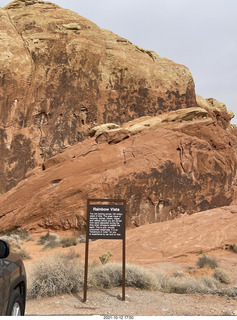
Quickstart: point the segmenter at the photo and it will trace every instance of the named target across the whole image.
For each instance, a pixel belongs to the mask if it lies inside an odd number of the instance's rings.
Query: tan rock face
[[[0,123],[1,175],[0,192],[4,193],[25,177],[27,171],[33,168],[66,147],[76,144],[87,137],[89,128],[104,123],[113,122],[120,124],[138,117],[158,114],[171,110],[196,106],[194,84],[191,74],[185,66],[177,64],[150,51],[142,49],[109,31],[103,30],[90,21],[71,11],[63,9],[52,3],[34,0],[16,0],[4,8],[0,8]]]

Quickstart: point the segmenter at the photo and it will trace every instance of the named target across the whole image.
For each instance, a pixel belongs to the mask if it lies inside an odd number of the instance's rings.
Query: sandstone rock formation
[[[156,223],[127,231],[127,258],[130,263],[155,265],[160,262],[167,261],[172,261],[175,265],[178,260],[184,260],[189,255],[194,254],[195,264],[197,260],[197,254],[205,253],[208,255],[214,255],[215,251],[220,250],[219,255],[225,255],[226,264],[231,267],[230,258],[226,249],[237,242],[237,235],[236,231],[237,225],[237,206],[229,206],[214,209],[194,214],[190,216],[184,216],[178,219],[161,223]],[[121,261],[121,243],[117,243],[113,241],[103,240],[99,240],[90,244],[90,255],[92,259],[98,258],[98,253],[103,253],[110,249],[113,254],[113,259]],[[232,265],[236,270],[235,255],[233,252]],[[186,259],[190,262],[190,257]]]
[[[196,106],[194,83],[189,70],[184,66],[159,56],[155,53],[141,48],[107,30],[103,30],[90,21],[73,12],[48,2],[33,0],[15,0],[4,8],[0,8],[0,140],[1,159],[0,194],[9,190],[25,177],[27,171],[35,167],[61,150],[82,141],[87,137],[89,127],[110,122],[120,124],[138,117],[158,114],[171,110]]]
[[[179,216],[231,204],[236,201],[235,191],[237,187],[236,170],[237,129],[229,124],[233,114],[227,111],[225,105],[211,98],[207,99],[195,95],[193,79],[188,69],[156,54],[138,47],[111,32],[101,29],[91,22],[75,13],[48,2],[33,0],[15,0],[0,11],[0,153],[0,229],[16,226],[36,231],[43,228],[54,229],[81,229],[85,228],[86,198],[119,198],[127,200],[127,225],[131,227],[174,219]]]
[[[132,227],[155,222],[170,220],[180,216],[230,204],[234,196],[233,182],[235,178],[237,161],[236,154],[236,137],[218,125],[202,111],[204,118],[189,119],[180,123],[178,116],[181,112],[177,111],[175,117],[174,112],[166,115],[166,119],[172,118],[171,122],[159,123],[161,126],[141,127],[137,131],[121,128],[113,129],[114,125],[101,126],[107,130],[102,131],[97,127],[99,134],[65,150],[44,162],[43,166],[31,171],[28,176],[15,187],[0,197],[0,215],[1,229],[5,229],[13,225],[23,227],[29,230],[50,229],[54,230],[81,229],[85,228],[86,220],[86,199],[91,198],[114,198],[127,199],[127,226]],[[120,133],[127,134],[126,139]],[[143,118],[140,123],[145,123]]]

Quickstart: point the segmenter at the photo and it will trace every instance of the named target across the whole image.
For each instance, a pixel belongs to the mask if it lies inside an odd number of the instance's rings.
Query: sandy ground
[[[27,300],[26,315],[90,315],[157,316],[228,316],[237,315],[237,299],[210,295],[199,295],[169,294],[158,292],[153,292],[130,288],[126,288],[126,301],[121,301],[121,288],[115,288],[110,290],[88,291],[88,299],[86,303],[83,302],[83,292],[79,292],[78,294],[57,296],[38,300]],[[207,269],[201,270],[194,266],[197,260],[197,254],[192,254],[173,259],[156,258],[151,261],[140,261],[140,264],[148,268],[157,268],[170,274],[176,270],[191,271],[195,277],[204,276],[210,276],[211,271]],[[42,246],[37,245],[37,239],[40,237],[36,235],[34,241],[26,242],[23,245],[30,254],[32,258],[24,261],[28,275],[33,265],[40,259],[56,253],[67,253],[72,249],[81,256],[81,261],[84,262],[84,256],[85,244],[83,243],[71,248],[58,248],[48,251],[42,250]],[[215,250],[210,254],[218,259],[220,266],[230,274],[232,278],[231,286],[237,286],[237,255],[232,252],[224,250]],[[98,247],[100,247],[100,243],[89,244],[93,247],[90,253],[90,263],[98,259]],[[112,261],[121,261],[121,257],[119,253],[113,256]],[[130,263],[136,263],[130,254],[128,258]],[[118,253],[120,249],[120,245],[118,242]]]
[[[27,301],[26,315],[89,315],[138,316],[232,316],[237,315],[237,300],[232,298],[223,297],[208,295],[190,295],[168,294],[157,292],[143,291],[130,288],[126,289],[126,301],[121,301],[121,288],[114,289],[99,291],[88,291],[88,299],[86,303],[82,302],[83,295],[82,291],[74,295],[65,295],[37,300]]]

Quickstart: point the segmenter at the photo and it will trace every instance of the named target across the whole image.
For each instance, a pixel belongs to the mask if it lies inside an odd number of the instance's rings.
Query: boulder
[[[227,110],[227,109],[224,103],[220,102],[213,98],[210,98],[206,99],[198,95],[196,95],[197,101],[198,106],[205,109],[208,112],[209,116],[213,118],[217,123],[219,125],[226,129],[227,128],[231,126],[230,122],[233,117],[235,116],[232,110]]]

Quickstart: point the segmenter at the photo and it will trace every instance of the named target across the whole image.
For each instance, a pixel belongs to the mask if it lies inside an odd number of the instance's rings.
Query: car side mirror
[[[6,242],[2,240],[0,240],[0,258],[4,258],[8,257],[9,253],[10,253],[9,244]]]

